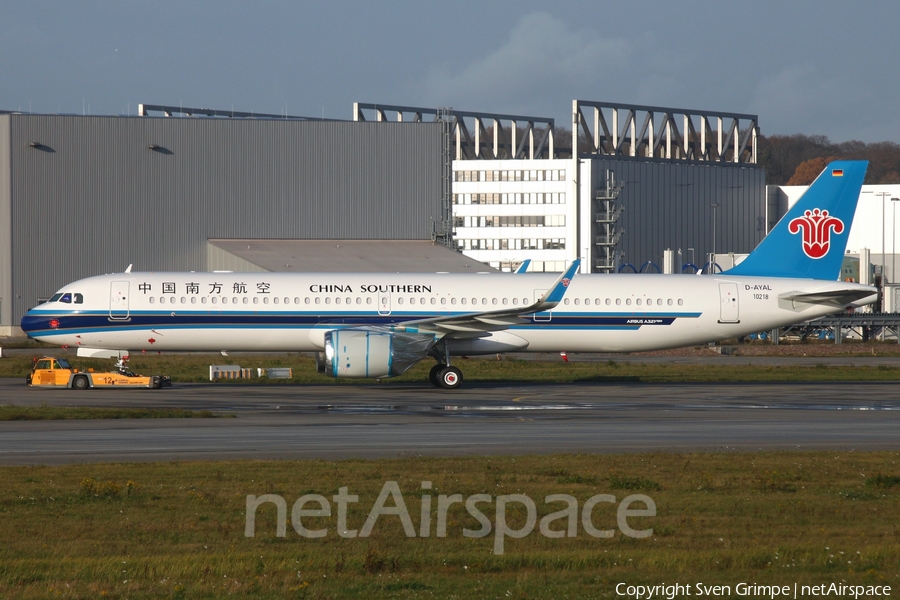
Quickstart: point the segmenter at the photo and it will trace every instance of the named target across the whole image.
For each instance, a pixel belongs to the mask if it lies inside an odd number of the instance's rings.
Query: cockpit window
[[[57,359],[57,363],[59,368],[64,369],[69,369],[71,368],[67,360],[63,359]]]
[[[59,301],[65,303],[71,303],[72,301],[72,294],[70,293],[63,293]]]
[[[74,293],[74,303],[78,304],[82,304],[83,302],[83,294],[78,293]]]
[[[55,294],[47,301],[50,302],[55,302],[59,300],[62,296],[64,294],[58,293],[56,294]]]

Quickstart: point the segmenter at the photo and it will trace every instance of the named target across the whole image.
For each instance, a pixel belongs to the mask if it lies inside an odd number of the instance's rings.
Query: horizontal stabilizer
[[[877,291],[872,291],[853,289],[839,290],[806,293],[789,293],[778,296],[779,298],[796,303],[822,305],[833,306],[841,308],[859,301],[866,298],[877,295]]]

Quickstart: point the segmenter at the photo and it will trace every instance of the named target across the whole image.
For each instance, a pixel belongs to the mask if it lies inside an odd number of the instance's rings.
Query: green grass
[[[155,418],[210,418],[224,416],[207,410],[196,411],[176,408],[111,408],[89,407],[59,407],[41,406],[35,407],[8,405],[0,405],[0,421],[35,420],[73,420],[96,419],[132,419]]]
[[[710,365],[648,364],[610,361],[602,362],[564,362],[560,360],[518,360],[506,358],[502,360],[484,359],[458,359],[453,363],[462,369],[466,382],[645,382],[649,383],[702,382],[864,381],[900,381],[900,366],[786,366]],[[293,354],[228,356],[186,354],[135,355],[129,363],[132,370],[145,375],[159,374],[172,376],[173,382],[208,382],[208,368],[210,364],[239,365],[255,372],[257,367],[292,367],[293,379],[252,378],[248,380],[220,380],[218,384],[229,385],[251,383],[294,384],[312,384],[359,383],[379,384],[378,380],[336,379],[317,374],[312,356]],[[24,377],[30,372],[32,361],[27,355],[0,359],[0,377]],[[427,383],[429,370],[434,362],[426,359],[400,377],[385,381]],[[93,368],[99,371],[111,369],[112,361],[81,359],[65,355],[73,366],[80,369]]]
[[[615,598],[615,583],[650,584],[678,582],[789,584],[839,583],[900,586],[900,485],[900,452],[783,452],[433,458],[327,461],[234,461],[15,467],[0,467],[0,596],[14,598],[335,598]],[[586,536],[579,520],[577,537],[550,539],[535,532],[521,539],[506,539],[504,555],[492,554],[493,536],[467,539],[460,531],[479,525],[458,503],[449,510],[446,538],[406,537],[397,516],[381,516],[369,538],[338,538],[334,517],[304,517],[306,528],[328,528],[326,538],[303,538],[291,528],[291,506],[303,494],[320,494],[330,499],[344,485],[360,502],[349,505],[348,527],[359,530],[385,481],[397,481],[417,532],[423,481],[432,481],[432,515],[438,494],[524,494],[535,500],[540,518],[561,506],[543,503],[547,494],[571,494],[581,505],[594,494],[613,494],[617,500],[641,492],[654,499],[658,516],[630,518],[631,526],[654,529],[651,537],[636,540],[617,533],[607,540]],[[268,494],[283,496],[288,513],[286,538],[277,537],[274,505],[263,505],[257,512],[255,537],[244,536],[246,496]],[[616,527],[615,505],[598,503],[592,516],[598,528]],[[511,527],[521,526],[525,511],[507,512]],[[493,503],[481,506],[494,524]]]

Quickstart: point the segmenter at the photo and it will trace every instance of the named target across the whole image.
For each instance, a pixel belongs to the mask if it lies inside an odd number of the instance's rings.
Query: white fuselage
[[[558,275],[542,274],[228,273],[146,273],[111,274],[84,279],[65,286],[59,293],[80,295],[81,303],[56,301],[36,306],[23,318],[22,327],[33,338],[61,346],[131,350],[200,351],[321,351],[325,331],[355,326],[390,326],[437,316],[479,313],[530,305],[553,285]],[[638,351],[691,345],[760,332],[838,312],[842,306],[798,303],[784,298],[801,293],[875,289],[852,283],[770,277],[750,277],[625,274],[621,275],[578,275],[571,280],[562,302],[552,311],[527,316],[503,330],[481,334],[481,345],[464,340],[455,341],[455,352],[471,354],[509,350],[592,352]],[[869,297],[853,305],[871,302]]]

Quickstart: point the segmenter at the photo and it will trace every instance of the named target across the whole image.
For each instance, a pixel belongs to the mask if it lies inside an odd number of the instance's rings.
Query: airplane
[[[318,371],[336,378],[384,378],[400,375],[427,357],[436,361],[429,378],[436,387],[455,389],[463,383],[462,371],[450,363],[453,356],[521,352],[632,352],[695,345],[766,331],[869,304],[877,299],[876,288],[837,280],[867,165],[866,161],[838,161],[829,164],[807,191],[745,260],[726,272],[705,275],[623,274],[577,274],[581,261],[575,260],[563,274],[525,273],[344,273],[130,272],[90,277],[64,286],[46,302],[28,311],[20,325],[30,338],[76,349],[79,356],[113,356],[131,351],[290,351],[315,352]]]

